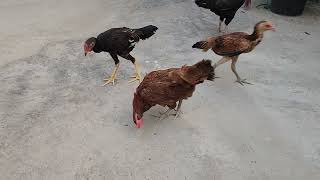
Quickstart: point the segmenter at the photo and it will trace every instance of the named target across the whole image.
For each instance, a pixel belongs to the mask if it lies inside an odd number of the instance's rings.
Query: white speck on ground
[[[211,52],[206,53],[190,48],[194,43],[210,35],[217,35],[218,18],[209,11],[197,7],[192,0],[119,0],[115,1],[99,0],[71,0],[58,2],[46,0],[1,0],[0,5],[0,84],[0,172],[2,180],[71,180],[104,179],[129,180],[156,179],[193,180],[299,180],[303,179],[314,180],[320,179],[320,77],[319,47],[320,35],[320,4],[308,4],[303,15],[298,17],[288,17],[276,15],[263,8],[238,13],[230,26],[231,31],[251,31],[255,22],[265,19],[271,20],[276,26],[277,32],[267,32],[263,41],[252,53],[240,56],[237,71],[255,85],[242,87],[234,82],[235,78],[230,69],[230,65],[225,64],[217,69],[216,74],[222,78],[199,85],[193,96],[183,103],[183,115],[178,119],[169,118],[161,121],[152,116],[165,109],[157,106],[145,114],[145,126],[141,129],[134,128],[131,117],[132,109],[131,102],[137,83],[130,84],[126,81],[134,71],[133,65],[128,61],[122,59],[116,86],[101,87],[103,77],[110,75],[114,64],[110,56],[105,53],[83,56],[83,41],[111,27],[140,27],[151,24],[158,26],[159,30],[153,37],[138,44],[132,53],[141,64],[143,74],[159,68],[177,67],[193,63],[205,58],[216,61],[220,58]]]

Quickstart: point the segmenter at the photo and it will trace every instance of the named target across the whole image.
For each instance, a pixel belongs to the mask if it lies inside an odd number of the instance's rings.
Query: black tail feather
[[[192,48],[203,49],[204,43],[205,45],[206,41],[200,41],[196,43],[192,46]]]
[[[138,39],[140,39],[144,40],[150,37],[155,34],[155,32],[159,29],[156,26],[150,25],[139,29],[135,29],[133,32],[133,37],[138,37]]]
[[[195,3],[200,7],[207,9],[211,9],[212,6],[212,2],[207,0],[195,0]]]
[[[214,68],[211,64],[213,62],[210,60],[205,60],[205,59],[201,61],[196,64],[197,65],[200,70],[201,68],[202,73],[206,74],[207,78],[207,80],[213,81],[215,77],[215,73]]]

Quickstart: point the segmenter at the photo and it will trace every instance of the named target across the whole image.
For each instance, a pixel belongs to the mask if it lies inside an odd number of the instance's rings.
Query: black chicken
[[[245,3],[245,6],[246,8],[250,6],[251,2],[251,0],[195,0],[195,3],[200,7],[204,8],[209,9],[217,15],[220,16],[219,28],[219,32],[221,32],[221,25],[224,20],[225,26],[226,24],[225,31],[227,31],[227,27],[234,17],[238,9]]]
[[[115,80],[117,71],[119,67],[119,62],[118,55],[125,59],[130,60],[135,66],[135,75],[132,77],[135,78],[129,82],[132,82],[138,80],[140,83],[141,77],[139,67],[134,57],[129,54],[134,49],[135,45],[140,39],[144,40],[150,37],[155,33],[158,28],[152,25],[150,25],[139,29],[131,29],[126,27],[118,28],[113,28],[108,30],[103,33],[99,34],[97,38],[92,37],[85,41],[84,50],[85,56],[92,51],[96,53],[104,52],[108,52],[111,56],[115,62],[115,67],[112,74],[110,78],[104,79],[106,81],[104,85],[106,85],[112,82],[113,86]]]

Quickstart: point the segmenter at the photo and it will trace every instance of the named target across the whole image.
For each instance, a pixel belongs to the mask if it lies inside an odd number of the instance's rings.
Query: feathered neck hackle
[[[263,31],[259,28],[260,24],[265,23],[268,21],[261,21],[259,22],[255,25],[253,33],[250,35],[249,34],[250,40],[255,40],[261,38],[263,38]]]

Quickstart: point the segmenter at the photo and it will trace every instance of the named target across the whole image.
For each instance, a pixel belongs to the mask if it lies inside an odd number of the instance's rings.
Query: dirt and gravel
[[[182,104],[183,115],[174,121],[173,117],[161,120],[153,116],[166,110],[158,105],[144,115],[145,125],[140,129],[135,129],[132,120],[132,101],[133,93],[138,84],[127,82],[134,71],[133,65],[122,58],[116,86],[102,87],[104,77],[111,74],[114,63],[107,53],[93,54],[84,58],[82,45],[85,39],[112,27],[140,27],[151,24],[158,26],[159,30],[153,37],[138,44],[132,53],[141,64],[143,74],[157,69],[180,66],[196,62],[204,58],[216,61],[220,58],[211,52],[204,53],[191,47],[194,43],[210,35],[217,35],[218,18],[209,11],[197,7],[192,0],[72,0],[64,1],[42,0],[1,0],[0,5],[0,157],[0,180],[72,180],[112,180],[149,180],[167,179],[172,180],[316,180],[320,179],[320,64],[319,60],[320,22],[320,4],[307,4],[304,15],[297,17],[288,17],[276,15],[263,8],[255,8],[261,1],[256,1],[251,11],[239,10],[229,30],[251,32],[255,23],[266,18],[276,25],[276,32],[267,32],[263,41],[252,53],[240,56],[237,68],[240,75],[254,84],[243,87],[237,83],[228,63],[218,68],[216,74],[222,78],[199,85],[193,96]]]

